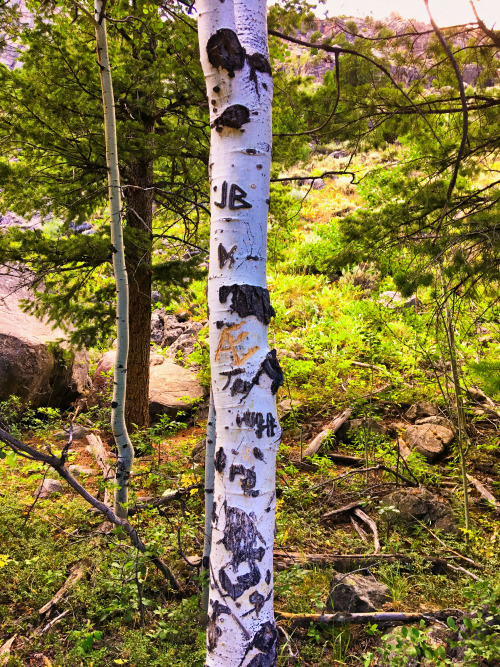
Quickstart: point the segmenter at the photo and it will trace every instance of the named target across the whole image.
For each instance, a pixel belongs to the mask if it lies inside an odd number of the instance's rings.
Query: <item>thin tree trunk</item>
[[[128,346],[129,342],[128,315],[128,284],[125,260],[121,214],[121,201],[114,99],[111,71],[109,59],[103,0],[95,0],[94,11],[98,64],[99,64],[103,101],[105,132],[106,153],[111,224],[111,239],[113,263],[117,294],[117,352],[114,370],[114,384],[112,404],[111,425],[117,448],[117,459],[115,477],[114,511],[119,518],[127,519],[128,484],[134,457],[134,450],[128,434],[125,422],[125,412]]]
[[[212,389],[216,414],[216,444],[209,601],[206,667],[273,667],[277,660],[277,636],[273,608],[273,546],[275,527],[275,463],[281,432],[277,420],[275,394],[284,379],[274,350],[269,351],[267,329],[273,314],[266,283],[267,227],[272,134],[271,126],[272,78],[268,54],[265,0],[242,3],[231,0],[198,0],[198,30],[202,63],[206,79],[212,126],[210,168],[212,223],[208,296]]]

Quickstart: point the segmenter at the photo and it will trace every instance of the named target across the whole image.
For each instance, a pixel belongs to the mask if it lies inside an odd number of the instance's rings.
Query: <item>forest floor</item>
[[[382,275],[368,265],[344,267],[340,272],[330,260],[339,241],[333,221],[363,204],[346,179],[328,180],[301,202],[310,185],[300,186],[292,193],[297,204],[287,225],[270,229],[270,286],[277,315],[270,332],[287,378],[278,400],[284,435],[278,455],[275,596],[277,613],[324,615],[334,574],[351,571],[388,586],[383,611],[420,613],[423,620],[389,635],[381,622],[335,625],[317,619],[279,616],[280,636],[279,666],[315,667],[369,665],[500,665],[500,643],[496,613],[500,592],[500,505],[486,501],[480,487],[495,495],[500,491],[499,404],[471,392],[466,404],[467,434],[465,450],[471,520],[469,531],[464,530],[464,506],[459,451],[455,439],[433,464],[414,452],[402,457],[404,432],[415,420],[407,410],[419,401],[431,403],[442,417],[453,421],[455,409],[442,342],[433,332],[432,291],[419,293],[417,306],[388,308],[379,295],[395,288],[389,273]],[[200,577],[196,565],[202,550],[204,517],[203,489],[195,487],[178,499],[133,515],[131,521],[148,546],[164,559],[183,586],[183,596],[175,596],[146,557],[138,555],[121,532],[107,524],[66,487],[51,498],[37,499],[37,488],[45,476],[56,477],[39,464],[9,456],[0,461],[0,648],[0,665],[43,667],[100,667],[116,665],[159,667],[200,667],[204,664],[205,642],[199,606]],[[166,419],[133,437],[137,455],[132,483],[131,505],[203,482],[203,451],[193,458],[192,450],[204,437],[206,418],[174,422]],[[56,435],[68,421],[56,411],[29,411],[21,416],[12,405],[3,405],[2,422],[8,421],[18,437],[41,447],[49,444],[56,451],[65,445]],[[464,384],[472,389],[478,381],[469,364],[478,354],[499,355],[495,312],[478,327],[458,320],[460,362]],[[453,515],[452,532],[441,531],[430,522],[405,519],[395,505],[380,500],[400,488],[417,495],[428,492]],[[361,423],[346,435],[326,438],[316,454],[308,458],[303,455],[313,438],[348,408]],[[72,443],[69,464],[93,468],[93,473],[81,477],[90,492],[104,494],[102,477],[82,438]],[[106,407],[79,415],[76,421],[100,438],[112,450]],[[342,159],[327,155],[309,163],[310,173],[338,167]],[[39,612],[72,575],[77,579],[47,612]],[[201,282],[188,298],[198,298],[196,317],[204,317]],[[354,513],[357,508],[375,524],[381,552],[377,555],[371,525]],[[445,610],[437,622],[430,615]],[[462,623],[463,637],[453,632]],[[203,362],[203,350],[194,361]]]

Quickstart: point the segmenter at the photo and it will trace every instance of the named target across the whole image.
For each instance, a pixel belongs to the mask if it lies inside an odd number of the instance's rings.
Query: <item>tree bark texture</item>
[[[128,435],[125,419],[125,411],[127,372],[127,362],[129,339],[128,313],[129,307],[128,284],[121,214],[120,175],[119,171],[114,98],[108,48],[106,25],[102,0],[95,0],[94,9],[97,55],[100,73],[103,102],[109,199],[111,223],[111,244],[117,295],[117,352],[114,370],[114,381],[111,418],[111,425],[117,448],[117,457],[115,477],[114,512],[120,519],[127,519],[128,485],[134,457],[134,450]]]
[[[130,339],[128,361],[128,376],[126,410],[126,420],[129,430],[135,425],[141,428],[149,426],[149,378],[151,319],[151,272],[152,250],[153,180],[153,160],[145,159],[125,167],[125,174],[127,185],[124,190],[125,195],[127,227],[135,232],[127,244],[126,251],[127,270],[129,278],[129,321]]]
[[[272,134],[271,129],[272,79],[268,51],[265,0],[197,0],[200,52],[207,86],[211,125],[210,183],[211,191],[211,232],[208,295],[212,388],[216,418],[216,442],[207,642],[206,667],[273,667],[277,660],[277,634],[273,610],[273,545],[275,530],[275,463],[281,432],[277,419],[275,394],[284,380],[274,350],[269,350],[267,329],[273,314],[266,282],[267,229]]]
[[[216,442],[216,416],[212,392],[211,391],[210,398],[206,434],[205,463],[205,515],[204,544],[202,560],[202,570],[207,577],[203,579],[201,606],[203,611],[203,622],[205,626],[209,620],[207,615],[210,589],[208,580],[210,556],[212,539],[212,517],[214,494],[215,460]]]

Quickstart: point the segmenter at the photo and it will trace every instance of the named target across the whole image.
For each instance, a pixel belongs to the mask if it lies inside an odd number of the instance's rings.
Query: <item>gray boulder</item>
[[[410,450],[414,450],[423,455],[428,462],[433,462],[440,458],[444,453],[447,446],[454,438],[454,433],[446,427],[431,423],[428,423],[419,425],[409,426],[402,436]]]
[[[79,440],[84,438],[89,433],[89,429],[79,424],[74,424],[72,434],[73,440]],[[55,437],[60,440],[68,440],[69,436],[69,429],[64,429],[64,430],[55,434]]]
[[[392,309],[404,307],[405,308],[421,306],[421,303],[415,295],[405,298],[399,291],[385,291],[379,295],[378,300],[379,303],[388,308]]]
[[[417,519],[447,533],[457,533],[456,521],[452,510],[448,503],[442,499],[428,491],[423,489],[402,489],[393,492],[382,499],[381,504],[387,507],[392,507],[397,511],[389,513],[385,512],[381,515],[388,520],[401,520],[415,525]]]
[[[161,363],[150,367],[150,386],[149,390],[150,414],[155,415],[166,414],[173,417],[180,411],[190,411],[207,395],[194,373],[168,360],[165,360]]]
[[[192,322],[189,327],[185,329],[183,333],[172,343],[168,349],[167,354],[168,358],[175,360],[182,359],[182,361],[186,361],[189,355],[194,351],[199,333],[203,327],[202,322]]]
[[[454,427],[450,420],[443,416],[435,415],[436,416],[424,417],[426,418],[417,419],[415,423],[417,425],[429,424],[433,424],[441,426],[446,428],[451,431],[454,431]]]
[[[180,411],[189,411],[204,398],[205,392],[195,375],[191,372],[160,355],[151,354],[150,361],[149,403],[151,415],[166,414],[173,417]],[[97,365],[94,381],[94,386],[97,391],[103,392],[110,383],[109,374],[114,366],[116,351],[112,350],[105,353]]]
[[[61,482],[57,480],[48,478],[43,480],[37,489],[35,496],[41,499],[47,498],[63,492],[63,488]]]
[[[327,601],[327,610],[331,612],[348,612],[353,613],[362,612],[372,612],[381,609],[385,603],[390,600],[389,590],[386,585],[376,581],[373,577],[368,577],[357,574],[344,575],[336,574],[331,583],[330,592]]]
[[[426,401],[420,401],[410,406],[405,415],[408,420],[412,421],[426,417],[430,416],[434,416],[438,415],[439,411],[438,407]]]
[[[28,287],[22,286],[30,280],[29,274],[20,273],[0,276],[0,400],[6,400],[13,395],[20,397],[22,401],[36,407],[45,406],[66,408],[86,389],[88,381],[89,358],[85,351],[73,352],[64,341],[65,333],[22,311],[19,300],[31,297]]]

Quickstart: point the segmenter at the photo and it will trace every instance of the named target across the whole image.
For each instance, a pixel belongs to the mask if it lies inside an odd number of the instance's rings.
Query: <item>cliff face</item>
[[[407,20],[394,13],[384,21],[351,17],[316,19],[314,28],[298,35],[305,40],[322,41],[326,39],[333,41],[342,33],[350,46],[359,38],[368,40],[373,48],[373,55],[384,60],[398,84],[408,87],[412,82],[423,79],[425,88],[431,88],[434,75],[427,72],[430,62],[426,55],[429,43],[433,36],[432,25],[412,20]],[[293,55],[290,65],[295,73],[313,77],[320,82],[326,72],[334,69],[334,59],[332,55],[320,52],[317,56],[311,56],[308,50],[296,46],[290,49]],[[465,65],[462,72],[465,84],[475,86],[482,69],[478,64],[472,62]],[[455,31],[453,42],[457,49],[465,47],[470,39],[483,34],[470,29],[466,32]],[[496,75],[486,82],[486,86],[498,85],[500,81],[500,54],[496,55],[499,65]],[[388,42],[380,39],[381,34],[398,36],[402,39]]]
[[[22,47],[16,43],[15,39],[1,32],[0,28],[0,62],[2,63],[12,70],[21,65],[18,62],[18,57]],[[29,10],[27,9],[25,0],[10,0],[6,5],[17,8],[18,16],[20,24],[32,26],[33,24],[33,19]]]

